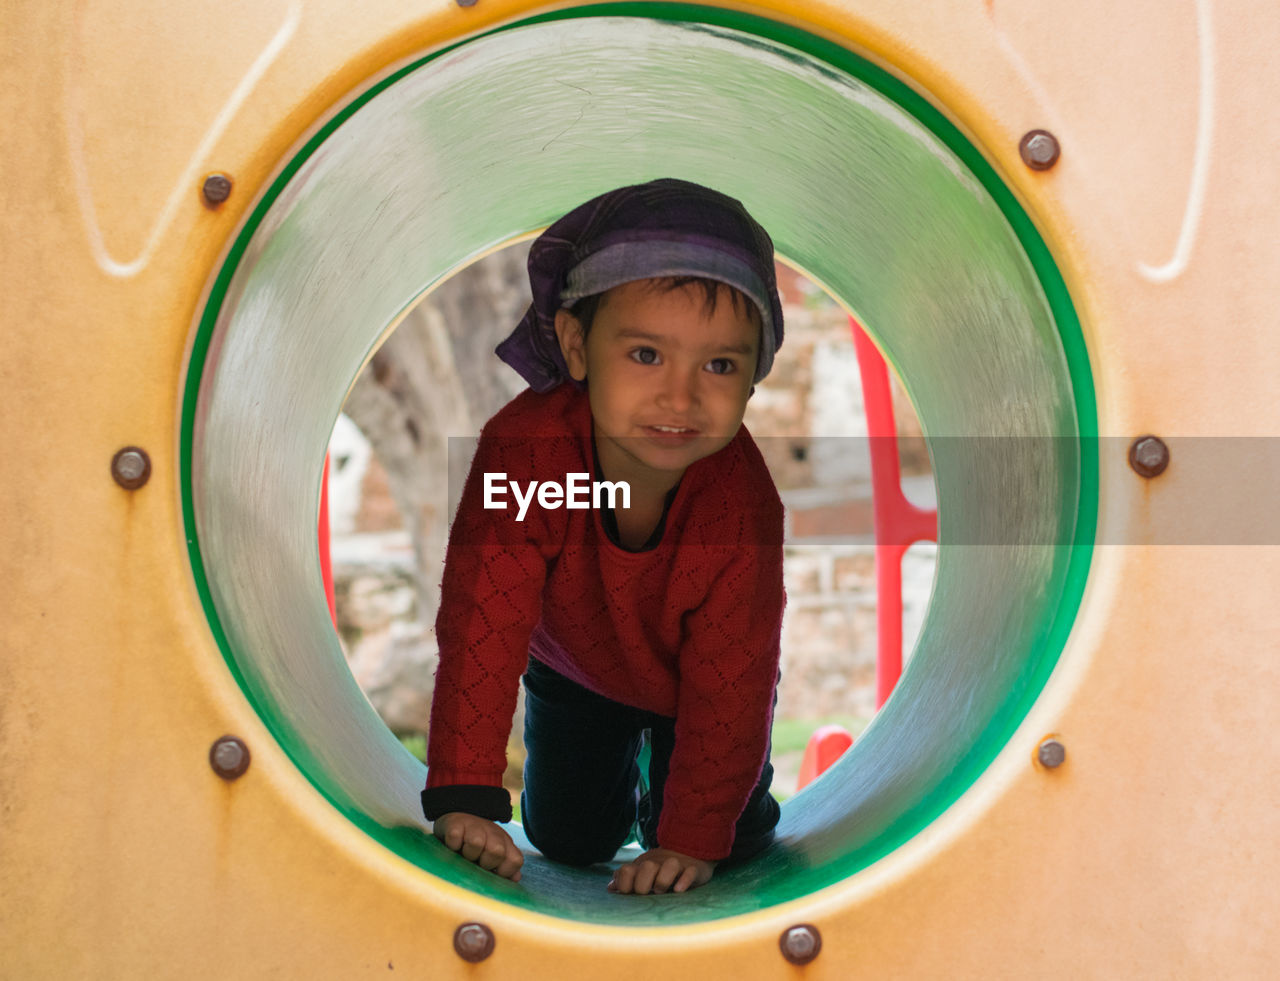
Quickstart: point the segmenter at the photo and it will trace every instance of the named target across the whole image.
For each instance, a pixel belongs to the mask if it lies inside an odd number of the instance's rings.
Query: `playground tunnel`
[[[229,668],[279,744],[333,807],[389,849],[433,874],[504,902],[571,919],[642,926],[702,921],[768,907],[841,881],[910,840],[967,790],[1007,742],[1051,672],[1072,623],[1088,566],[1096,505],[1093,391],[1079,326],[1057,269],[1030,220],[987,160],[928,99],[886,71],[817,37],[744,15],[678,7],[661,20],[618,10],[568,12],[514,25],[398,67],[372,82],[300,145],[253,208],[212,284],[190,357],[182,432],[184,509],[196,582]],[[331,625],[318,571],[315,508],[328,436],[354,378],[407,309],[456,269],[547,224],[582,200],[611,187],[669,174],[713,186],[742,200],[771,233],[781,256],[825,287],[869,330],[912,398],[930,445],[939,504],[939,552],[933,600],[908,669],[893,697],[830,774],[785,804],[778,842],[761,859],[679,899],[607,896],[599,874],[531,860],[519,885],[498,879],[449,853],[426,835],[418,798],[425,771],[382,724],[355,684]]]

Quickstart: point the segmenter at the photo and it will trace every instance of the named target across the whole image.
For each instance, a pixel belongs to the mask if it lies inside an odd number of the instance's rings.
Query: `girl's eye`
[[[736,369],[736,365],[731,359],[725,358],[716,358],[707,363],[707,370],[714,374],[727,374],[731,373]]]
[[[630,351],[630,357],[635,361],[642,364],[649,365],[657,364],[659,360],[658,352],[654,349],[650,347],[642,347]]]

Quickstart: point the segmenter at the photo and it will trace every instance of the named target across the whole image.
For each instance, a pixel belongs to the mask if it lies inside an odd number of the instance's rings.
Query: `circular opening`
[[[1027,218],[986,162],[930,104],[882,70],[803,32],[743,15],[663,6],[666,19],[568,12],[491,33],[401,69],[347,107],[293,158],[250,217],[216,280],[192,353],[183,423],[184,501],[194,569],[212,627],[237,679],[284,749],[328,799],[362,829],[423,868],[491,896],[558,916],[639,925],[712,919],[773,905],[841,880],[915,835],[967,789],[999,752],[1042,688],[1069,631],[1088,566],[1096,505],[1096,460],[1085,449],[1095,432],[1092,387],[1078,326],[1057,271]],[[318,570],[315,511],[325,446],[349,385],[381,338],[424,291],[481,254],[540,228],[594,193],[661,175],[707,183],[741,199],[774,237],[779,253],[842,299],[878,342],[911,395],[929,443],[941,507],[935,592],[911,662],[894,696],[834,770],[786,805],[777,845],[758,861],[724,874],[680,901],[606,896],[598,874],[539,865],[513,886],[449,854],[423,834],[418,798],[424,771],[382,724],[355,685],[330,624]]]

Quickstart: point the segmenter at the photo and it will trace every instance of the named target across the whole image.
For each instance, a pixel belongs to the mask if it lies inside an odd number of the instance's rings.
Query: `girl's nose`
[[[659,394],[659,400],[663,407],[675,412],[686,412],[697,403],[697,379],[695,373],[674,366],[664,373]]]

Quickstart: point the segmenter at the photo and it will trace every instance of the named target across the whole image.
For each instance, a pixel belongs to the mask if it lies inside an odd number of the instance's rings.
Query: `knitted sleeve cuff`
[[[442,815],[451,812],[464,812],[499,823],[507,823],[512,820],[513,812],[509,793],[505,788],[482,785],[450,785],[424,789],[420,794],[424,813],[427,820],[434,821]]]
[[[723,825],[699,827],[675,818],[668,820],[668,811],[664,808],[656,833],[658,845],[704,861],[721,861],[731,853],[736,828],[732,820]]]

